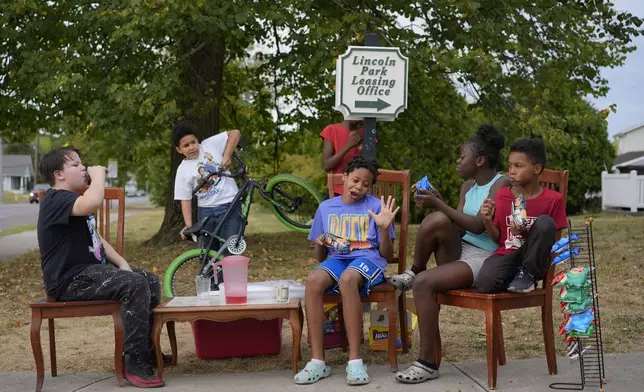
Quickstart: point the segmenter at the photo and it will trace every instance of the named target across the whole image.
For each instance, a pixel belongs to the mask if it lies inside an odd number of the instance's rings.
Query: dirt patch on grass
[[[642,283],[644,276],[640,255],[644,250],[644,243],[638,240],[644,233],[644,218],[624,216],[603,216],[595,219],[594,228],[603,334],[606,351],[610,353],[644,352],[644,312],[638,301],[644,294]],[[35,371],[29,340],[30,324],[29,302],[44,295],[38,252],[34,251],[0,266],[0,342],[3,352],[0,362],[0,371]],[[302,281],[316,263],[305,234],[295,233],[285,228],[271,215],[259,208],[252,211],[248,237],[248,253],[251,258],[250,279],[256,281],[286,278]],[[61,372],[111,372],[113,368],[113,325],[110,317],[56,320],[58,365]],[[280,356],[221,360],[201,360],[196,358],[192,333],[189,323],[177,324],[179,352],[179,365],[169,372],[193,373],[206,372],[237,372],[290,368],[291,333],[287,322],[283,327],[282,351]],[[441,330],[445,360],[453,362],[485,358],[485,329],[483,312],[444,307],[441,311]],[[162,276],[172,259],[193,245],[186,243],[160,249],[143,247],[139,244],[157,231],[164,213],[160,210],[150,210],[127,218],[125,256],[134,265],[155,271]],[[544,356],[540,310],[534,309],[502,312],[506,352],[509,359]],[[368,364],[387,364],[387,354],[383,352],[369,352],[366,342],[362,347],[362,356]],[[327,350],[327,361],[335,366],[346,362],[348,356],[339,349]],[[407,264],[411,264],[416,227],[411,226]],[[417,343],[410,354],[398,355],[401,363],[413,361],[418,355]],[[48,341],[45,321],[42,333],[43,349],[48,357]],[[305,360],[311,357],[304,328],[303,355]],[[555,330],[562,319],[557,303],[554,310]],[[564,353],[562,337],[555,336],[559,355]],[[164,332],[164,351],[169,352],[169,346]]]

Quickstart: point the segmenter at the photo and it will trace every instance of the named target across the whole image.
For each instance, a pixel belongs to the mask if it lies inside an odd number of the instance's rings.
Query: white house
[[[602,172],[602,209],[619,208],[627,208],[634,212],[644,208],[644,122],[625,130],[615,135],[615,141],[617,145],[617,156],[613,162],[612,173]]]
[[[34,171],[31,157],[28,155],[4,155],[2,163],[3,167],[2,173],[3,189],[6,191],[16,193],[28,193],[29,190],[33,183],[32,179],[34,175]]]
[[[617,145],[617,156],[613,163],[613,170],[623,173],[627,173],[634,169],[639,174],[644,174],[644,122],[619,133],[615,135],[615,141]]]

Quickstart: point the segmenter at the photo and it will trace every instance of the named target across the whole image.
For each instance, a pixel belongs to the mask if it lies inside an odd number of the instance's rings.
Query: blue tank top
[[[465,195],[465,202],[463,212],[466,215],[474,216],[478,215],[481,206],[483,202],[489,195],[489,191],[491,187],[498,179],[502,177],[502,174],[497,174],[490,182],[482,186],[475,184],[473,186]],[[493,241],[485,231],[481,234],[475,234],[468,231],[461,239],[479,248],[493,252],[498,248],[498,244]]]

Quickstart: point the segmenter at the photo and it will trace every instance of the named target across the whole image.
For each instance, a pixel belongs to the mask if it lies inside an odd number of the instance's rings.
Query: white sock
[[[357,359],[349,360],[348,363],[350,365],[363,365],[363,360],[361,358]]]
[[[311,362],[316,365],[325,366],[325,361],[323,360],[321,360],[313,358],[312,357]]]

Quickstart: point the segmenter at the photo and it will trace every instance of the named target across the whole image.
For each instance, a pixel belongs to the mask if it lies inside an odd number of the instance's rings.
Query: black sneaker
[[[534,277],[527,272],[524,267],[520,267],[517,273],[507,289],[508,291],[518,293],[527,293],[535,290],[535,281]]]
[[[154,371],[148,358],[144,358],[140,356],[135,357],[126,353],[123,358],[124,370],[124,378],[135,386],[141,388],[150,388],[161,387],[165,385],[162,379],[157,376]]]

